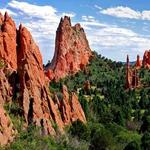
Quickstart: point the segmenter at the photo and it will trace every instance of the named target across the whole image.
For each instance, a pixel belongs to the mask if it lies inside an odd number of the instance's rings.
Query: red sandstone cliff
[[[66,86],[63,86],[62,89],[62,94],[63,98],[59,100],[58,107],[61,113],[60,113],[64,124],[66,125],[70,125],[73,122],[77,120],[79,120],[84,123],[86,122],[86,120],[85,115],[79,102],[76,93],[72,92],[70,96],[69,97],[69,93],[68,90]],[[57,96],[56,97],[58,100]]]
[[[7,113],[3,108],[5,103],[10,103],[12,99],[13,93],[13,87],[11,84],[12,82],[9,83],[9,79],[11,78],[11,74],[13,74],[13,71],[17,68],[17,64],[16,45],[16,28],[15,24],[11,18],[10,18],[6,12],[4,16],[2,16],[1,12],[0,15],[0,145],[3,145],[8,143],[12,141],[15,135],[16,131],[14,128],[12,123]]]
[[[10,104],[13,102],[12,97],[17,89],[19,93],[19,97],[16,98],[19,104],[23,111],[23,115],[25,122],[26,127],[31,124],[34,124],[41,127],[43,135],[48,134],[54,135],[58,132],[64,133],[64,125],[70,125],[74,121],[79,120],[86,123],[86,119],[83,111],[78,99],[77,95],[73,92],[69,97],[69,93],[66,86],[64,86],[62,91],[63,99],[58,98],[56,94],[53,100],[50,95],[48,79],[45,75],[44,71],[42,58],[38,47],[34,41],[29,31],[24,27],[20,24],[19,30],[16,29],[15,24],[6,12],[4,17],[0,14],[0,26],[1,24],[0,35],[1,33],[0,40],[1,44],[0,51],[0,63],[5,63],[0,65],[0,145],[6,144],[12,141],[16,133],[16,131],[8,115],[4,109],[4,104],[9,102]],[[57,132],[54,125],[57,124]],[[69,40],[69,37],[66,39]],[[80,53],[77,54],[80,55]],[[64,74],[67,75],[67,73]]]
[[[41,55],[39,49],[33,40],[30,33],[29,32],[26,28],[21,25],[19,28],[18,35],[19,39],[17,40],[19,41],[18,46],[19,44],[18,51],[18,72],[20,83],[20,88],[21,94],[20,101],[22,102],[22,106],[24,111],[24,116],[27,124],[33,123],[38,126],[40,126],[44,129],[44,133],[47,134],[52,134],[56,133],[52,126],[52,122],[56,122],[61,132],[63,129],[63,123],[53,101],[49,95],[48,83],[45,76],[43,68],[43,64]]]
[[[56,33],[55,48],[55,53],[51,63],[46,69],[46,74],[49,78],[50,80],[55,79],[56,81],[66,76],[66,75],[73,74],[82,69],[88,64],[89,60],[92,55],[92,53],[87,40],[86,37],[86,35],[83,29],[80,25],[81,24],[77,24],[74,26],[71,25],[71,21],[69,17],[65,16],[63,19],[62,17]]]

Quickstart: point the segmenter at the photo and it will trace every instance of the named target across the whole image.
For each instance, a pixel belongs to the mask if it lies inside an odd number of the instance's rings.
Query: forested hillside
[[[16,117],[16,110],[19,111],[21,110],[14,104],[13,108],[6,107],[10,115],[13,119],[17,128],[20,133],[16,140],[7,149],[17,149],[19,150],[28,148],[33,149],[58,149],[63,150],[76,149],[87,150],[85,149],[98,150],[103,150],[107,149],[112,150],[138,150],[142,149],[144,150],[148,150],[150,146],[150,113],[149,109],[150,105],[150,89],[149,85],[150,81],[150,71],[143,68],[138,71],[138,73],[141,78],[141,84],[142,86],[136,89],[125,89],[125,64],[114,62],[98,54],[94,53],[94,56],[90,62],[90,64],[81,71],[74,75],[62,79],[58,82],[52,81],[50,84],[50,91],[52,97],[58,96],[59,100],[61,100],[63,95],[61,91],[64,84],[68,87],[69,92],[73,91],[77,93],[80,102],[82,106],[85,113],[88,122],[84,124],[79,121],[74,122],[72,126],[66,127],[66,133],[63,135],[59,135],[59,134],[55,137],[48,136],[42,137],[41,136],[38,128],[31,125],[27,132],[21,128],[23,120]]]

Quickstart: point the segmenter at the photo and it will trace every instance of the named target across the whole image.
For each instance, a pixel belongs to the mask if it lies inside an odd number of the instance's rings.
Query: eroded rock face
[[[92,55],[92,53],[87,40],[86,37],[86,35],[83,29],[80,25],[81,24],[76,24],[75,26],[71,26],[71,22],[69,17],[65,16],[63,19],[62,17],[58,28],[56,34],[56,39],[55,44],[56,42],[55,49],[55,53],[53,59],[51,63],[46,69],[48,71],[49,69],[53,71],[51,74],[49,74],[47,73],[51,81],[51,77],[52,77],[57,81],[61,78],[65,77],[66,75],[73,74],[82,69],[88,64],[89,60]]]
[[[12,142],[14,137],[16,134],[16,130],[15,130],[11,121],[9,117],[5,111],[2,105],[0,104],[0,145],[6,145],[8,143]],[[0,101],[1,103],[2,98],[1,100],[1,93],[0,95]]]
[[[142,62],[144,67],[148,68],[149,70],[150,68],[150,50],[146,50],[148,51],[145,51],[143,58],[143,62]]]
[[[13,91],[11,86],[9,82],[8,81],[7,73],[11,71],[11,69],[7,68],[4,66],[2,67],[1,65],[0,70],[0,145],[4,145],[8,143],[12,142],[17,132],[13,126],[13,125],[10,118],[9,117],[9,116],[4,109],[4,104],[9,103],[11,103],[13,94]],[[2,64],[2,61],[1,62]]]
[[[43,127],[44,129],[45,134],[55,134],[55,131],[53,127],[53,123],[57,124],[60,131],[64,130],[63,129],[63,123],[55,105],[53,101],[49,95],[48,87],[48,83],[45,76],[43,68],[42,58],[38,47],[33,40],[31,35],[28,30],[24,27],[20,26],[18,33],[19,39],[18,38],[19,43],[18,56],[18,71],[20,82],[21,97],[20,100],[22,101],[22,105],[24,112],[24,116],[26,121],[29,126],[30,123],[34,123],[35,125]]]
[[[15,134],[16,136],[16,130],[15,130],[11,121],[11,120],[8,115],[4,109],[4,104],[10,102],[11,102],[12,98],[12,87],[11,87],[5,74],[7,70],[5,69],[7,68],[0,68],[0,145],[4,145],[8,143],[12,142],[12,139],[13,141]]]
[[[8,81],[8,77],[7,79],[5,72],[4,74],[5,70],[6,69],[0,69],[0,89],[1,99],[3,100],[0,101],[2,105],[3,104],[7,102],[10,102],[13,95],[12,87],[10,85]]]
[[[59,99],[59,108],[63,122],[65,125],[69,125],[73,122],[79,120],[84,123],[86,123],[86,118],[82,108],[79,102],[77,95],[73,92],[69,94],[67,87],[64,85],[63,84],[62,91],[62,99]]]
[[[16,26],[14,22],[11,18],[11,17],[8,16],[7,11],[4,16],[4,18],[0,13],[0,58],[4,59],[12,69],[17,69],[17,62],[16,47],[17,47],[16,40]]]
[[[86,118],[83,110],[80,103],[79,102],[77,95],[73,92],[71,95],[71,110],[72,114],[71,118],[72,122],[77,121],[75,120],[80,120],[81,122],[86,123]]]
[[[16,27],[14,21],[10,18],[6,12],[4,16],[0,13],[0,145],[4,145],[12,141],[15,135],[16,131],[13,127],[13,125],[9,117],[4,109],[4,104],[9,102],[10,103],[11,103],[13,95],[13,85],[10,84],[14,81],[11,81],[9,84],[9,80],[14,71],[17,69],[17,64],[16,45]]]

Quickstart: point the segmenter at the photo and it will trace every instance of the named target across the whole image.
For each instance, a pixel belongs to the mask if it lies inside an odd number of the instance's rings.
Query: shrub
[[[129,143],[124,149],[125,150],[140,150],[140,146],[139,145],[136,141],[133,141]]]
[[[81,122],[81,121],[78,120],[71,125],[73,126],[71,126],[69,131],[72,136],[76,136],[80,139],[88,141],[90,138],[90,131],[89,127]]]

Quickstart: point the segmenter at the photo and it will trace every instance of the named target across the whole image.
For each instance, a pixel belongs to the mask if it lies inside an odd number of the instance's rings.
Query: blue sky
[[[150,49],[150,1],[146,0],[75,0],[77,1],[69,0],[62,0],[64,1],[56,0],[25,0],[21,1],[13,0],[0,0],[0,10],[3,14],[6,10],[13,17],[16,22],[17,26],[21,23],[25,26],[31,31],[33,36],[35,40],[38,44],[40,48],[41,52],[43,56],[44,63],[52,59],[54,52],[55,34],[60,18],[65,15],[69,15],[71,17],[73,25],[79,22],[84,28],[92,50],[94,50],[103,55],[114,60],[119,61],[125,61],[127,53],[130,55],[130,60],[132,61],[136,59],[136,55],[140,53],[141,57],[142,57],[145,50]]]

